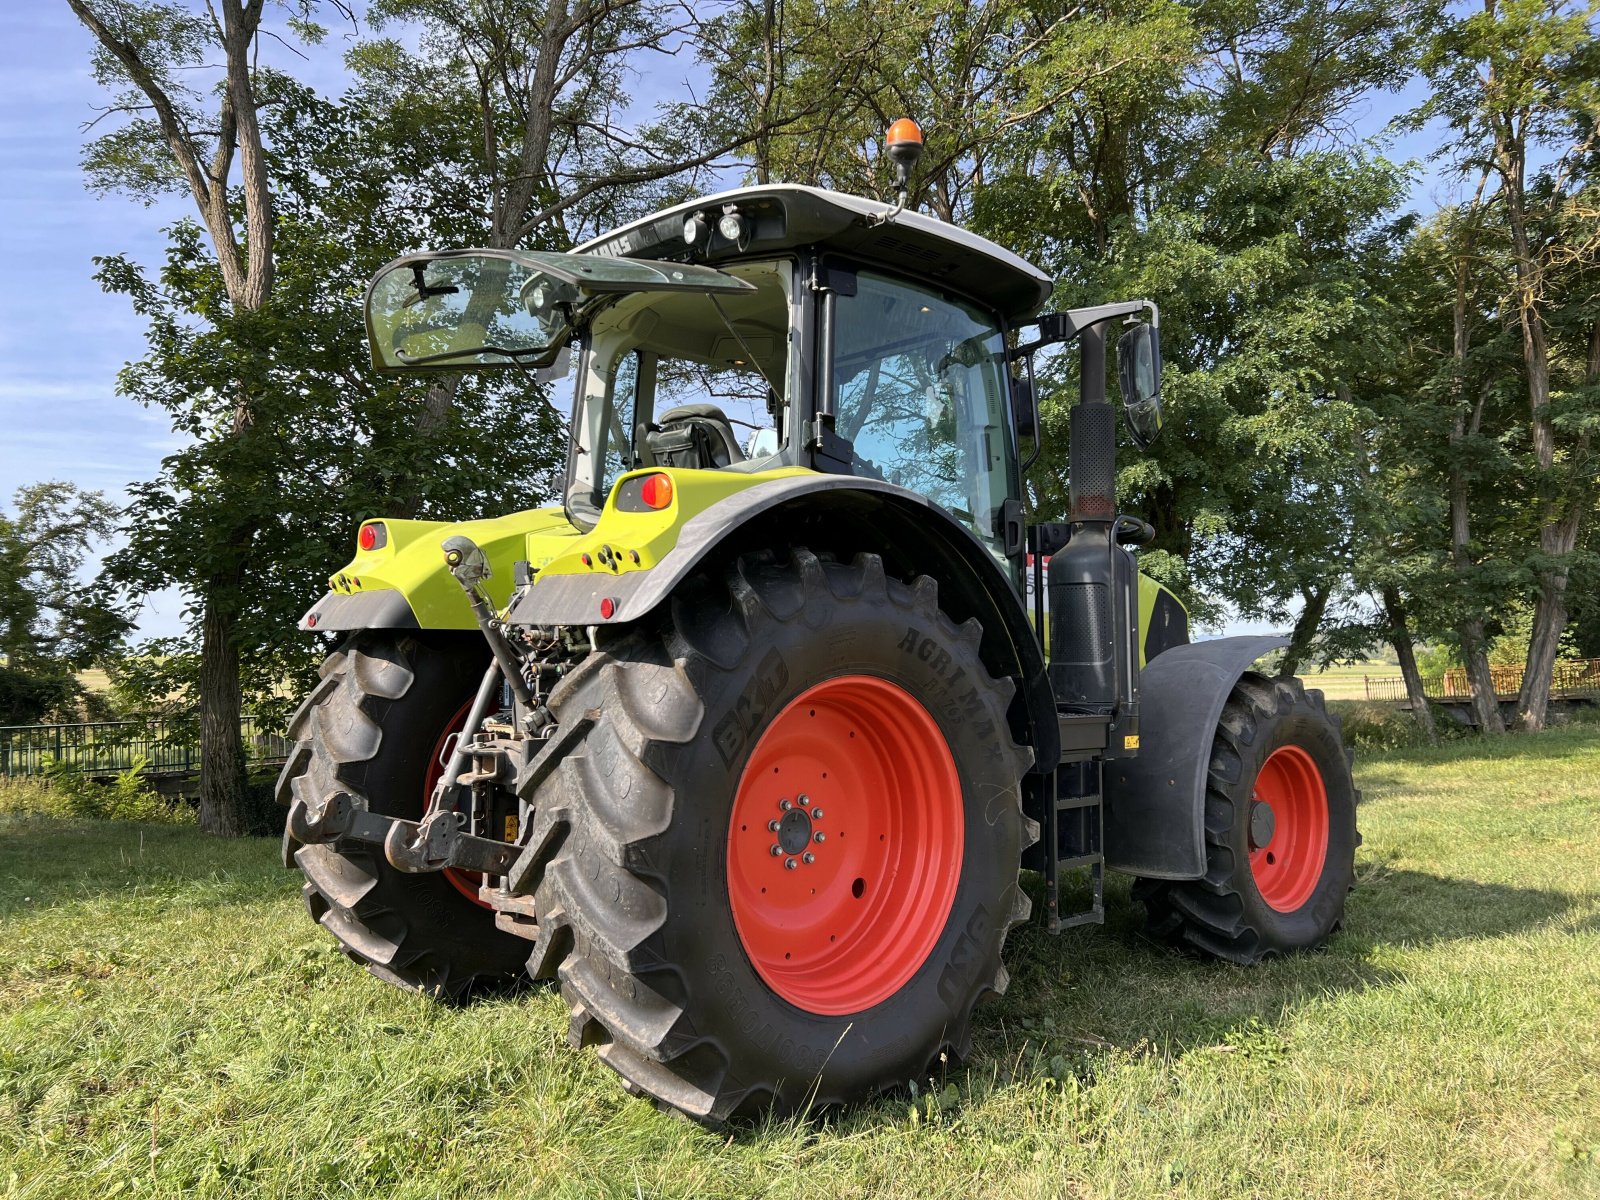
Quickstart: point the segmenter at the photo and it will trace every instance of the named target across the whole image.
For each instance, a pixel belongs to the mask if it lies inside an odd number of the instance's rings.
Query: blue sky
[[[92,39],[61,0],[10,0],[0,17],[0,262],[6,275],[0,301],[0,503],[7,507],[17,486],[48,479],[65,479],[119,499],[130,482],[153,477],[163,456],[181,445],[163,416],[115,395],[115,380],[121,365],[143,353],[143,326],[123,297],[105,295],[92,278],[94,256],[122,253],[150,266],[160,263],[164,242],[161,230],[195,210],[177,196],[148,207],[121,197],[97,197],[86,191],[79,166],[87,123],[105,99],[88,71]],[[141,632],[150,635],[174,634],[180,630],[181,599],[170,591],[151,598],[141,618]],[[322,88],[338,88],[342,46],[336,36],[298,67]]]
[[[142,326],[122,297],[104,295],[92,279],[94,256],[120,252],[148,265],[160,262],[164,227],[194,210],[177,196],[148,207],[121,197],[97,197],[86,191],[79,166],[86,124],[103,98],[88,72],[91,38],[60,0],[11,0],[0,17],[0,257],[5,274],[0,304],[0,505],[22,484],[60,478],[121,498],[128,483],[155,475],[161,458],[180,444],[160,415],[115,395],[115,376],[125,362],[143,353]],[[330,41],[292,69],[326,91],[338,91],[345,32],[336,30]],[[181,602],[174,592],[152,598],[141,618],[141,632],[154,635],[178,632]],[[1357,125],[1363,134],[1380,131],[1391,115],[1421,101],[1415,85],[1397,97],[1376,97]],[[1430,174],[1413,191],[1413,206],[1428,212],[1443,199],[1444,184]],[[1425,154],[1430,140],[1424,133],[1398,142],[1391,153],[1399,158]],[[663,71],[637,89],[648,94],[667,82]]]

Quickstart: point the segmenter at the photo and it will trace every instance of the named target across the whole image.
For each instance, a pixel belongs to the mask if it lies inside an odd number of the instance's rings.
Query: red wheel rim
[[[468,699],[444,726],[433,748],[424,782],[423,801],[424,816],[432,810],[434,790],[444,773],[447,759],[446,748],[451,747],[451,739],[463,730],[473,702]],[[475,904],[486,909],[492,908],[481,899],[479,890],[483,881],[481,873],[448,867],[442,873],[449,883],[464,896]]]
[[[849,674],[815,685],[791,701],[762,733],[739,780],[726,852],[730,906],[741,944],[759,975],[783,1000],[819,1015],[841,1015],[869,1009],[901,989],[926,960],[947,924],[960,876],[965,836],[961,784],[948,744],[934,719],[906,690],[880,677]]]
[[[1325,783],[1312,757],[1304,748],[1290,745],[1275,750],[1263,764],[1254,786],[1251,809],[1249,861],[1256,888],[1267,905],[1280,912],[1295,912],[1311,897],[1324,871],[1329,837],[1329,814]]]

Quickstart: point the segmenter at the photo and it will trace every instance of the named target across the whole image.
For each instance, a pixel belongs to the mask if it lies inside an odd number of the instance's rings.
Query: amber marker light
[[[907,203],[911,173],[923,150],[923,134],[916,122],[908,118],[899,118],[891,124],[885,137],[886,153],[895,168],[899,197],[896,211]]]
[[[894,121],[890,126],[885,139],[893,157],[894,148],[904,145],[913,144],[920,149],[924,141],[922,132],[916,122],[909,118],[901,118]]]

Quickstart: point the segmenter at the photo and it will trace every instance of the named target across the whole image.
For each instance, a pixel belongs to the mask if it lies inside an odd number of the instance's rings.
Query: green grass
[[[190,828],[7,815],[0,827],[0,1195],[44,1198],[124,1195],[426,1197],[560,1196],[985,1197],[1132,1196],[1370,1197],[1600,1196],[1600,728],[1575,727],[1491,745],[1474,741],[1368,759],[1359,766],[1365,841],[1346,928],[1326,953],[1246,970],[1184,960],[1144,941],[1124,882],[1110,888],[1107,926],[1052,939],[1031,927],[1013,940],[1011,993],[980,1012],[975,1060],[904,1097],[829,1117],[716,1135],[629,1098],[590,1053],[567,1049],[565,1009],[549,990],[451,1011],[384,987],[347,962],[302,913],[296,884],[267,842],[212,842]]]

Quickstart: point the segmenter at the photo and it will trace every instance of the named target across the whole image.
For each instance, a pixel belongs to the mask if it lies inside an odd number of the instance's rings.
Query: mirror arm
[[[1142,299],[1044,314],[1036,321],[1041,336],[1031,342],[1020,344],[1009,352],[1009,357],[1014,360],[1045,346],[1061,344],[1077,337],[1087,328],[1147,311],[1153,328],[1159,330],[1159,310],[1154,301]]]

